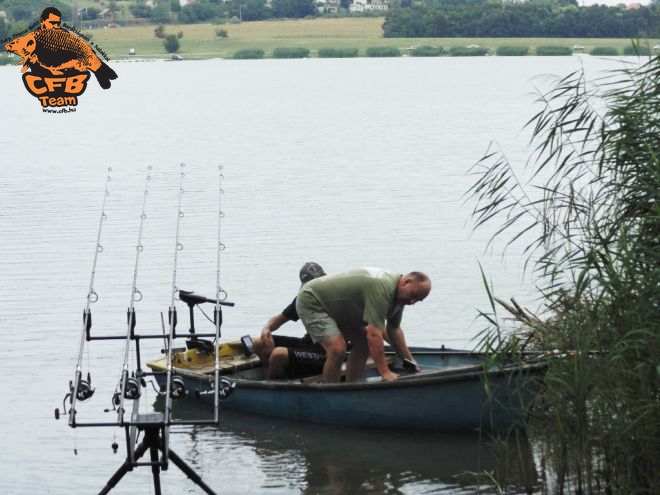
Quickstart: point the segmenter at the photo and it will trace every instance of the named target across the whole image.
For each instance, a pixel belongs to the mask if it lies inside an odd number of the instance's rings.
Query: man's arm
[[[405,336],[401,327],[397,326],[395,327],[388,325],[386,326],[387,332],[389,342],[399,356],[410,361],[415,364],[415,371],[420,371],[420,369],[412,355],[406,343]]]
[[[369,325],[367,327],[367,338],[369,353],[377,369],[384,381],[393,381],[397,379],[397,375],[390,370],[384,352],[383,333],[382,329]]]
[[[283,314],[278,312],[278,314],[270,318],[266,324],[263,328],[261,332],[262,344],[272,347],[274,346],[274,341],[271,333],[278,329],[285,323],[290,320]]]

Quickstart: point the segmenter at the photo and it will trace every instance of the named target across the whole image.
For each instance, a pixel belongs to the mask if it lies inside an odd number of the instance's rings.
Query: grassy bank
[[[594,47],[614,47],[620,53],[631,43],[628,39],[585,39],[501,38],[382,38],[382,18],[342,18],[338,19],[322,18],[299,20],[278,20],[219,25],[207,24],[183,25],[166,25],[166,33],[184,32],[179,53],[186,59],[230,58],[240,50],[263,50],[266,58],[271,58],[275,48],[306,48],[310,50],[310,57],[318,57],[319,49],[358,49],[358,56],[365,56],[368,48],[387,47],[400,49],[402,54],[407,54],[413,46],[426,45],[446,48],[479,45],[494,54],[500,46],[519,47],[529,47],[529,54],[536,54],[536,47],[550,45],[571,47],[581,44],[587,54]],[[84,31],[113,59],[148,58],[168,58],[161,40],[154,36],[154,26],[125,27]],[[216,32],[219,28],[227,30],[227,38],[217,37]],[[651,47],[658,44],[660,40],[650,40]],[[135,56],[128,56],[130,48],[135,49]]]

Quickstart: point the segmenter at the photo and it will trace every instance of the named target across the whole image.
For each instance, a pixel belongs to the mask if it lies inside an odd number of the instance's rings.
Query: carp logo
[[[48,107],[55,108],[74,107],[78,104],[78,97],[85,91],[91,70],[103,90],[111,87],[111,81],[118,77],[114,70],[98,57],[93,48],[85,41],[61,26],[61,12],[53,7],[48,7],[42,12],[38,28],[26,34],[20,33],[18,37],[5,45],[5,50],[23,58],[16,65],[22,65],[23,81],[27,91],[38,99],[46,112]],[[105,53],[99,50],[106,59]]]

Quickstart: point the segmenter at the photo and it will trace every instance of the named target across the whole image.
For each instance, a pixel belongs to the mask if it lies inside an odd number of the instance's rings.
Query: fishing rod
[[[90,306],[98,300],[98,295],[94,289],[94,285],[98,255],[104,250],[100,242],[103,224],[107,217],[105,211],[106,201],[110,194],[109,189],[109,185],[112,179],[110,174],[113,168],[108,167],[102,204],[93,263],[89,288],[86,300],[86,306],[83,312],[83,322],[78,356],[73,384],[70,383],[70,394],[71,406],[69,412],[69,426],[75,427],[76,404],[77,400],[84,401],[92,397],[95,391],[91,387],[91,377],[88,370],[87,380],[82,380],[82,364],[84,348],[86,339],[92,324]]]
[[[117,421],[119,425],[123,424],[125,411],[124,404],[124,399],[134,400],[140,397],[140,383],[135,376],[129,378],[128,365],[130,344],[136,323],[134,305],[138,302],[142,300],[142,295],[137,286],[137,278],[140,255],[143,251],[142,238],[143,228],[144,222],[147,217],[146,212],[146,203],[149,192],[148,188],[151,177],[150,172],[153,166],[147,166],[147,173],[145,181],[144,194],[140,219],[132,286],[131,291],[130,305],[127,312],[127,327],[124,353],[124,357],[120,382],[119,403],[117,414]],[[139,299],[135,298],[139,295]]]
[[[173,345],[174,333],[176,322],[176,316],[175,297],[177,290],[176,281],[177,271],[178,253],[184,248],[179,239],[180,231],[180,222],[184,215],[181,209],[181,200],[184,192],[183,185],[185,174],[183,170],[186,164],[182,163],[181,168],[179,190],[174,254],[171,296],[171,303],[169,309],[169,333],[167,345],[167,353],[165,403],[164,418],[165,424],[171,423],[172,392],[173,382],[172,371]],[[183,381],[179,378],[176,382],[175,395],[180,396],[185,395],[185,389],[183,385]],[[165,447],[166,451],[168,447],[166,443]]]
[[[224,192],[222,188],[222,180],[224,177],[222,173],[223,165],[219,165],[218,170],[219,174],[218,187],[218,230],[217,253],[216,293],[215,310],[215,349],[214,372],[214,422],[219,423],[219,395],[220,373],[220,328],[222,323],[221,319],[222,315],[220,304],[221,300],[225,300],[227,296],[226,292],[222,289],[220,284],[221,264],[221,253],[225,248],[221,236],[221,226],[224,215],[222,208],[222,196]]]

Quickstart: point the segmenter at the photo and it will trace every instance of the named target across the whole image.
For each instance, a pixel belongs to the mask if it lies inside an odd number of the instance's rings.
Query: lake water
[[[0,450],[0,494],[98,492],[124,459],[123,429],[73,429],[53,418],[73,376],[79,347],[81,315],[89,285],[107,168],[112,169],[94,288],[100,298],[92,307],[95,334],[125,334],[147,166],[152,166],[137,283],[144,299],[135,305],[139,331],[160,332],[160,314],[170,303],[181,162],[185,164],[177,287],[212,296],[215,292],[219,165],[224,166],[221,285],[236,306],[224,311],[223,338],[259,333],[266,320],[286,306],[298,289],[297,269],[307,260],[317,261],[330,273],[366,264],[399,271],[422,270],[431,275],[434,290],[426,301],[406,310],[403,325],[410,345],[471,348],[483,324],[475,319],[477,309],[489,307],[478,265],[488,274],[497,294],[536,308],[533,280],[523,275],[521,245],[502,253],[503,241],[486,251],[492,229],[471,233],[470,206],[463,196],[473,179],[466,173],[493,140],[519,166],[527,159],[529,134],[521,127],[535,113],[533,87],[545,84],[542,74],[565,75],[583,65],[592,77],[621,62],[583,57],[296,60],[112,63],[120,78],[105,92],[92,80],[73,115],[46,115],[23,87],[18,67],[0,67],[2,95],[0,194],[0,265],[2,274],[0,328],[6,356],[0,361],[4,401],[0,416],[4,448]],[[503,463],[500,455],[480,443],[478,436],[356,431],[226,414],[220,428],[183,428],[172,436],[172,447],[220,493],[473,493],[470,483],[455,477],[463,471],[492,470],[518,488],[535,479],[533,451],[520,462]],[[82,370],[91,372],[95,397],[78,407],[78,420],[114,420],[114,413],[106,413],[123,361],[123,343],[93,343],[85,350]],[[113,493],[152,493],[150,470],[141,468],[126,476]],[[177,468],[172,467],[162,477],[166,493],[200,493]],[[159,355],[160,342],[142,346],[143,360]],[[302,335],[302,325],[289,323],[280,333]],[[150,410],[156,400],[153,392],[141,402]],[[192,403],[176,413],[198,414]],[[181,326],[187,325],[184,306],[179,305]],[[115,438],[121,447],[116,456],[109,447]]]

